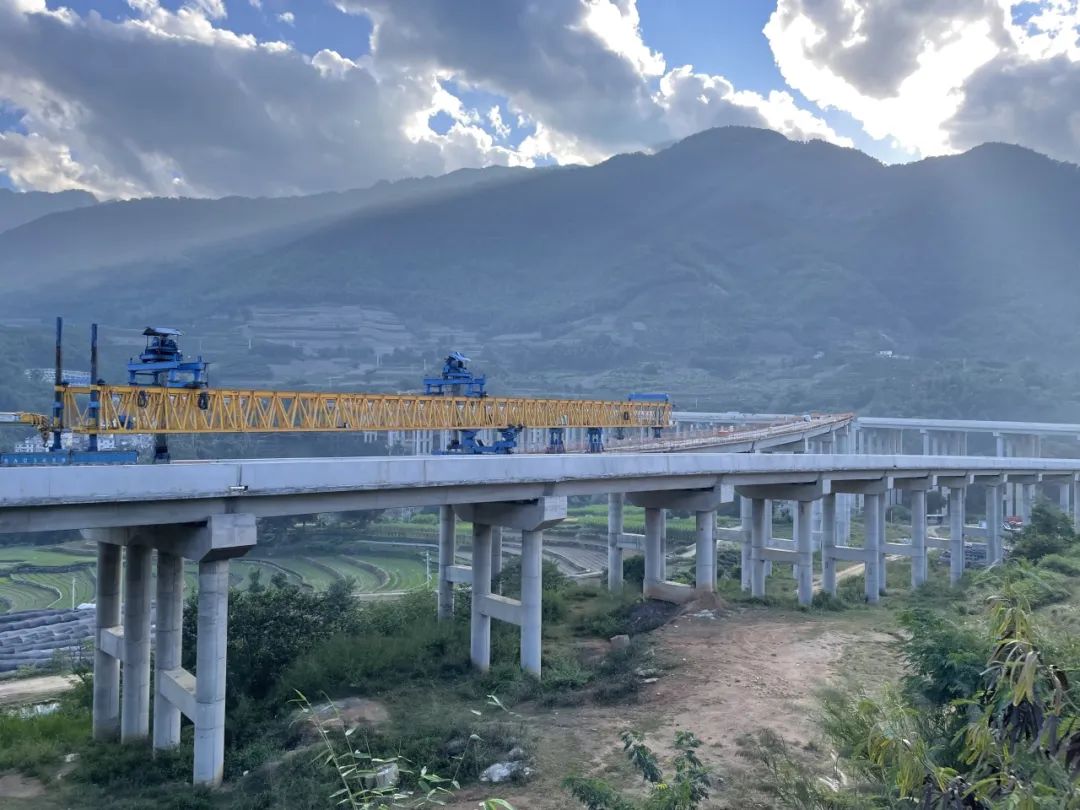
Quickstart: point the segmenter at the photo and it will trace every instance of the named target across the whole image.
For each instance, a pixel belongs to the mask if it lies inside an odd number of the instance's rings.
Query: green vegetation
[[[648,796],[642,800],[635,801],[624,797],[621,792],[604,780],[577,776],[568,777],[564,783],[569,792],[588,810],[695,810],[708,798],[713,779],[696,753],[702,742],[689,731],[676,732],[674,742],[676,753],[673,759],[674,774],[669,779],[665,777],[655,753],[646,745],[640,734],[628,731],[622,734],[623,748],[627,758],[649,788]]]
[[[353,807],[388,798],[364,787],[351,775],[393,761],[402,776],[393,792],[404,805],[474,781],[493,762],[531,755],[533,733],[513,708],[527,701],[550,707],[635,700],[646,666],[654,673],[661,667],[644,638],[606,655],[585,654],[598,631],[643,625],[641,615],[653,616],[652,604],[630,596],[611,596],[593,585],[579,585],[560,574],[555,564],[544,561],[544,678],[541,682],[519,670],[517,628],[496,622],[492,635],[492,665],[488,675],[477,677],[469,662],[469,592],[458,591],[454,620],[436,622],[434,592],[416,589],[398,599],[367,602],[353,598],[355,584],[348,578],[335,578],[325,590],[314,590],[307,581],[291,582],[280,569],[264,579],[270,565],[248,565],[248,579],[231,593],[227,691],[225,790],[212,792],[190,788],[191,727],[184,723],[180,750],[151,759],[140,747],[91,744],[88,738],[88,699],[65,703],[60,714],[37,717],[0,713],[0,764],[46,778],[64,805],[78,810],[103,805],[133,809],[154,802],[165,808],[233,808],[266,810],[327,807],[352,794]],[[191,594],[185,611],[184,666],[194,669],[197,619],[195,594]],[[495,586],[511,597],[520,593],[520,567],[511,560]],[[49,779],[65,754],[79,755],[62,782]],[[312,555],[312,576],[335,559],[332,555]],[[379,707],[373,716],[351,714],[358,702]],[[315,696],[297,708],[296,694]]]
[[[1025,553],[991,569],[966,575],[959,588],[943,589],[934,580],[909,599],[900,614],[905,675],[896,686],[831,690],[823,697],[821,730],[836,756],[836,770],[843,780],[821,778],[776,735],[760,734],[742,753],[765,768],[768,786],[783,806],[800,810],[919,807],[927,810],[1068,807],[1080,806],[1076,780],[1080,758],[1080,696],[1072,676],[1080,669],[1080,645],[1076,644],[1073,611],[1061,607],[1077,597],[1077,582],[1061,571],[1080,566],[1080,546],[1068,521],[1054,507],[1038,505],[1030,525],[1015,543]],[[1040,554],[1045,547],[1060,549],[1054,554]]]

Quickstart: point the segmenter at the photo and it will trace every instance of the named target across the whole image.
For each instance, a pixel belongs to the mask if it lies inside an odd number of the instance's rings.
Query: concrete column
[[[541,673],[541,661],[542,573],[541,554],[543,533],[539,531],[522,531],[521,583],[521,599],[522,609],[520,635],[520,656],[522,669],[538,678]]]
[[[482,597],[491,594],[492,526],[473,522],[472,577],[471,635],[471,659],[473,666],[482,671],[487,671],[490,665],[490,644],[491,622],[490,616],[482,612],[480,604]]]
[[[120,625],[121,613],[121,546],[108,543],[99,542],[97,552],[96,617],[95,659],[93,685],[93,717],[92,722],[93,738],[97,740],[109,740],[118,738],[120,734],[120,661],[103,651],[101,644],[102,630]]]
[[[963,532],[964,525],[965,489],[961,487],[952,487],[949,493],[950,541],[950,583],[954,584],[958,582],[963,574],[965,566]]]
[[[648,596],[651,588],[663,581],[662,560],[664,552],[663,543],[663,516],[664,510],[656,508],[645,508],[645,534],[644,543],[645,571],[643,587],[644,594]]]
[[[1072,485],[1072,495],[1071,499],[1072,511],[1072,518],[1075,530],[1080,530],[1080,482],[1074,482]]]
[[[619,546],[624,528],[624,503],[625,497],[623,493],[613,493],[609,495],[608,510],[608,587],[610,591],[621,591],[623,584],[623,555],[622,550]]]
[[[880,541],[880,523],[879,514],[882,507],[882,494],[871,494],[864,497],[864,523],[866,556],[864,577],[865,581],[865,593],[867,602],[873,604],[878,603],[880,598],[879,579],[878,573]]]
[[[440,507],[439,542],[439,561],[438,602],[437,615],[440,620],[445,620],[451,618],[454,610],[454,595],[453,584],[448,577],[448,569],[455,564],[456,550],[456,539],[455,535],[456,519],[452,506],[445,505]]]
[[[1002,489],[1000,485],[988,486],[986,492],[987,554],[988,563],[992,565],[1001,562],[1003,558],[1002,539]]]
[[[837,527],[836,516],[837,494],[829,494],[822,497],[822,587],[828,593],[835,596],[836,592],[836,561],[831,555],[836,545]]]
[[[155,749],[168,749],[180,743],[181,710],[167,700],[163,690],[161,673],[179,668],[181,664],[184,572],[182,556],[159,550],[157,557],[155,640],[154,649],[155,681],[153,716],[153,745]]]
[[[500,594],[502,593],[502,584],[495,585],[501,575],[503,567],[503,555],[502,548],[503,530],[501,526],[492,526],[491,555],[491,578],[493,585],[493,591]]]
[[[812,522],[811,518],[812,501],[801,501],[797,503],[798,525],[798,530],[795,540],[796,547],[798,554],[798,584],[797,588],[798,602],[801,606],[809,606],[812,600],[813,592],[812,578],[813,568]]]
[[[887,523],[886,519],[887,513],[888,491],[883,496],[878,515],[880,526],[878,537],[879,542],[878,547],[878,563],[879,595],[886,595],[886,582],[887,570],[885,546],[887,539]]]
[[[765,512],[766,514],[763,538],[763,547],[768,547],[772,545],[774,508],[772,499],[765,499]],[[764,576],[767,578],[772,575],[772,560],[765,560],[763,566]]]
[[[823,516],[822,515],[822,500],[816,500],[811,503],[812,507],[811,512],[812,540],[814,549],[820,548],[822,533]]]
[[[668,514],[666,509],[661,509],[659,518],[660,524],[660,543],[659,566],[659,575],[660,581],[667,581],[667,556],[668,552],[667,539],[667,520]]]
[[[1059,492],[1059,507],[1063,513],[1068,514],[1070,507],[1070,486],[1067,484],[1062,484],[1058,486]]]
[[[696,587],[698,591],[711,592],[715,591],[717,575],[716,544],[714,535],[715,519],[715,511],[696,511]]]
[[[928,431],[922,429],[920,432],[922,440],[922,455],[930,455],[930,439]]]
[[[911,581],[912,587],[918,587],[926,581],[927,573],[927,553],[926,549],[927,527],[927,494],[925,490],[912,490],[911,495],[911,541],[912,545],[911,568]]]
[[[200,561],[197,620],[196,679],[195,699],[194,784],[215,785],[221,784],[223,774],[229,572],[229,560]]]
[[[749,591],[751,583],[752,557],[752,507],[751,500],[746,497],[740,497],[740,516],[742,541],[741,546],[741,591]]]
[[[761,553],[766,543],[766,538],[769,533],[768,528],[771,521],[771,514],[768,500],[755,498],[751,500],[752,524],[751,581],[751,595],[757,598],[763,598],[765,594],[765,562],[761,557]]]
[[[131,742],[144,739],[149,736],[150,683],[150,658],[152,549],[146,546],[127,546],[124,574],[124,597],[123,612],[124,620],[121,710],[121,742]]]
[[[798,541],[800,520],[800,516],[797,501],[789,501],[788,508],[792,523],[792,549],[798,549]],[[792,578],[797,584],[799,577],[799,566],[797,562],[792,564],[791,569]]]
[[[1034,484],[1021,484],[1021,515],[1025,525],[1030,522],[1035,488]]]

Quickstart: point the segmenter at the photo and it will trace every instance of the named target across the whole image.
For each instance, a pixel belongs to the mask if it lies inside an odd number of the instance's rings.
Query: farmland
[[[233,587],[242,589],[249,586],[253,572],[257,572],[261,584],[268,584],[275,575],[281,575],[288,582],[308,590],[324,590],[336,581],[352,578],[357,595],[404,592],[426,584],[425,547],[391,546],[357,542],[340,553],[292,551],[282,551],[266,557],[253,555],[232,562],[230,579]],[[95,600],[95,560],[92,547],[85,544],[69,544],[62,546],[12,546],[0,548],[0,613],[45,608],[66,608]],[[185,586],[189,592],[197,587],[197,566],[189,563],[185,572]],[[437,565],[432,554],[432,570]]]

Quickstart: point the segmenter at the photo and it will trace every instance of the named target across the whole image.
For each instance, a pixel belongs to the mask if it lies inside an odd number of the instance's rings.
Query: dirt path
[[[74,676],[42,676],[30,678],[0,681],[0,706],[22,705],[40,702],[54,698],[71,689],[79,680]]]
[[[703,741],[702,758],[726,779],[727,786],[716,794],[709,808],[770,808],[766,799],[755,795],[751,765],[739,755],[738,740],[766,728],[776,731],[796,749],[804,749],[817,738],[814,719],[819,689],[836,680],[860,672],[870,683],[879,683],[896,672],[893,637],[872,627],[866,613],[849,616],[811,616],[754,608],[728,612],[715,619],[685,616],[653,634],[661,653],[676,664],[674,669],[644,690],[637,704],[608,707],[589,706],[538,713],[529,719],[538,737],[537,778],[527,786],[468,791],[452,808],[473,808],[483,796],[499,796],[512,802],[516,810],[568,810],[574,806],[559,785],[564,775],[574,772],[596,775],[626,774],[617,734],[628,727],[642,730],[657,751],[666,751],[676,730],[691,730]]]

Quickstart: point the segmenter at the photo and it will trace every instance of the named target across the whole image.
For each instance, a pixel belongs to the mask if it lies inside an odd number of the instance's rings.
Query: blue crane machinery
[[[58,370],[52,416],[25,415],[53,437],[49,462],[7,453],[0,463],[129,463],[132,455],[96,449],[98,435],[154,434],[156,461],[168,461],[167,436],[181,434],[439,430],[453,431],[454,438],[443,452],[464,454],[513,453],[519,436],[526,427],[550,430],[549,452],[564,452],[564,431],[574,427],[587,431],[590,452],[603,451],[603,430],[614,429],[620,436],[627,428],[648,428],[657,433],[671,422],[671,405],[666,395],[636,394],[625,400],[583,400],[488,396],[485,377],[469,370],[469,358],[458,352],[448,354],[440,376],[423,379],[424,394],[390,394],[219,388],[210,386],[207,360],[186,358],[179,346],[180,331],[165,327],[147,327],[145,351],[128,362],[126,385],[108,385],[97,376],[97,326],[93,326],[91,342],[91,385],[73,385],[62,380]],[[89,449],[77,457],[61,453],[61,435],[66,431],[88,437]],[[57,369],[62,368],[60,342],[63,321],[57,320]],[[494,430],[499,438],[486,445],[479,436],[483,430]]]

